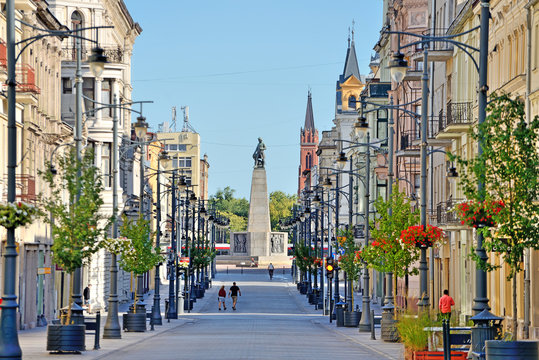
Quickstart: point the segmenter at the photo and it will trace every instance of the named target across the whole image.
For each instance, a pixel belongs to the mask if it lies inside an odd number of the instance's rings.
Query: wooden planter
[[[86,350],[85,347],[85,335],[86,327],[84,324],[80,325],[57,325],[53,324],[47,326],[47,346],[46,350],[52,352],[74,352],[79,353]]]

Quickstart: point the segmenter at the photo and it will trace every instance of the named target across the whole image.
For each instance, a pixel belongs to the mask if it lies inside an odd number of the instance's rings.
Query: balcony
[[[420,134],[418,130],[403,130],[398,138],[399,143],[398,144],[396,157],[420,157],[420,146],[419,142],[420,138]]]
[[[430,41],[428,45],[428,62],[445,62],[453,57],[453,44],[443,41]],[[446,35],[447,29],[441,28],[440,29],[428,30],[423,33],[423,35],[441,37]],[[411,60],[421,62],[423,61],[423,52],[416,52],[411,56]]]
[[[104,55],[106,56],[109,63],[124,63],[124,50],[120,47],[104,47]],[[62,58],[66,60],[76,61],[76,57],[77,53],[75,45],[71,43],[71,45],[62,48]],[[91,49],[87,48],[83,46],[81,50],[81,59],[83,62],[87,61],[89,56],[91,55]]]
[[[465,199],[453,199],[451,198],[446,201],[437,204],[435,216],[437,224],[446,228],[462,228],[461,221],[454,209],[457,204],[463,202]]]
[[[442,111],[440,112],[439,121],[439,131],[436,137],[438,139],[450,139],[458,137],[463,133],[466,133],[474,122],[472,106],[472,102],[460,102],[456,103],[451,101],[447,105],[447,114],[444,119]]]
[[[435,116],[429,116],[427,127],[428,127],[427,136],[427,143],[429,146],[442,147],[446,147],[451,145],[451,139],[443,138],[438,140],[437,136],[440,132],[446,122],[446,117],[442,110],[441,112],[440,110],[439,115]]]
[[[23,201],[29,203],[33,203],[37,200],[36,187],[35,177],[31,175],[25,174],[16,174],[15,183],[16,192],[15,197],[16,201]],[[7,190],[2,195],[3,200],[7,202]],[[7,174],[3,180],[7,185]]]
[[[27,64],[23,64],[16,68],[16,80],[17,84],[16,89],[17,92],[24,92],[38,94],[40,93],[40,88],[36,84],[35,73],[34,68]]]

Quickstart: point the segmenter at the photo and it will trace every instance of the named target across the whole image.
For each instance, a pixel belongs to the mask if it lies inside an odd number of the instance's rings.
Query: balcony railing
[[[446,201],[437,204],[436,211],[436,219],[437,223],[441,225],[460,224],[460,220],[456,212],[454,209],[456,205],[465,200],[461,199],[453,199],[451,198]]]
[[[419,131],[413,130],[406,130],[401,132],[400,141],[400,147],[399,145],[400,150],[417,150],[419,149],[419,145],[414,145],[414,141],[420,139],[420,136]]]
[[[431,116],[429,119],[428,124],[428,128],[427,137],[430,139],[435,138],[437,134],[438,134],[445,124],[446,118],[442,111],[441,110],[438,116]]]
[[[107,58],[107,61],[113,63],[123,63],[124,59],[124,50],[120,47],[104,47],[104,54]],[[62,48],[62,57],[69,60],[76,61],[76,54],[77,56],[76,48],[72,45]],[[86,62],[91,53],[91,49],[82,46],[81,53],[81,60]]]
[[[453,50],[453,44],[443,41],[431,41],[428,48],[430,52],[430,50],[438,51],[445,50]],[[443,28],[438,28],[434,29],[430,29],[423,32],[423,35],[433,36],[438,37],[442,37],[446,35],[447,35],[447,30],[449,29]]]
[[[21,92],[29,92],[39,94],[41,89],[36,85],[35,73],[34,68],[27,64],[24,64],[16,68],[16,83],[17,81],[16,91]]]
[[[447,126],[453,125],[458,125],[463,124],[461,125],[471,124],[473,121],[472,104],[471,102],[460,102],[456,103],[451,101],[447,105],[447,117],[446,122]]]

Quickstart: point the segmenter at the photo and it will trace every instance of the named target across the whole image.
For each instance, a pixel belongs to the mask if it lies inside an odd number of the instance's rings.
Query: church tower
[[[300,131],[300,162],[298,178],[298,197],[305,186],[305,181],[307,177],[307,174],[312,167],[318,165],[318,157],[316,153],[318,148],[319,138],[317,129],[315,128],[314,121],[311,92],[309,90],[308,96],[304,127]]]

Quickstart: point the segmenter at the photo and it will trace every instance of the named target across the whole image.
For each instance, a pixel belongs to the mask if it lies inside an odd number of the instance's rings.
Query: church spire
[[[307,106],[305,118],[304,130],[315,130],[314,119],[312,105],[311,91],[309,89],[308,96]]]
[[[358,79],[360,79],[360,74],[356,54],[354,40],[354,23],[353,21],[352,29],[351,34],[352,32],[352,37],[350,42],[350,32],[348,38],[348,46],[343,75],[344,80],[353,75]]]

